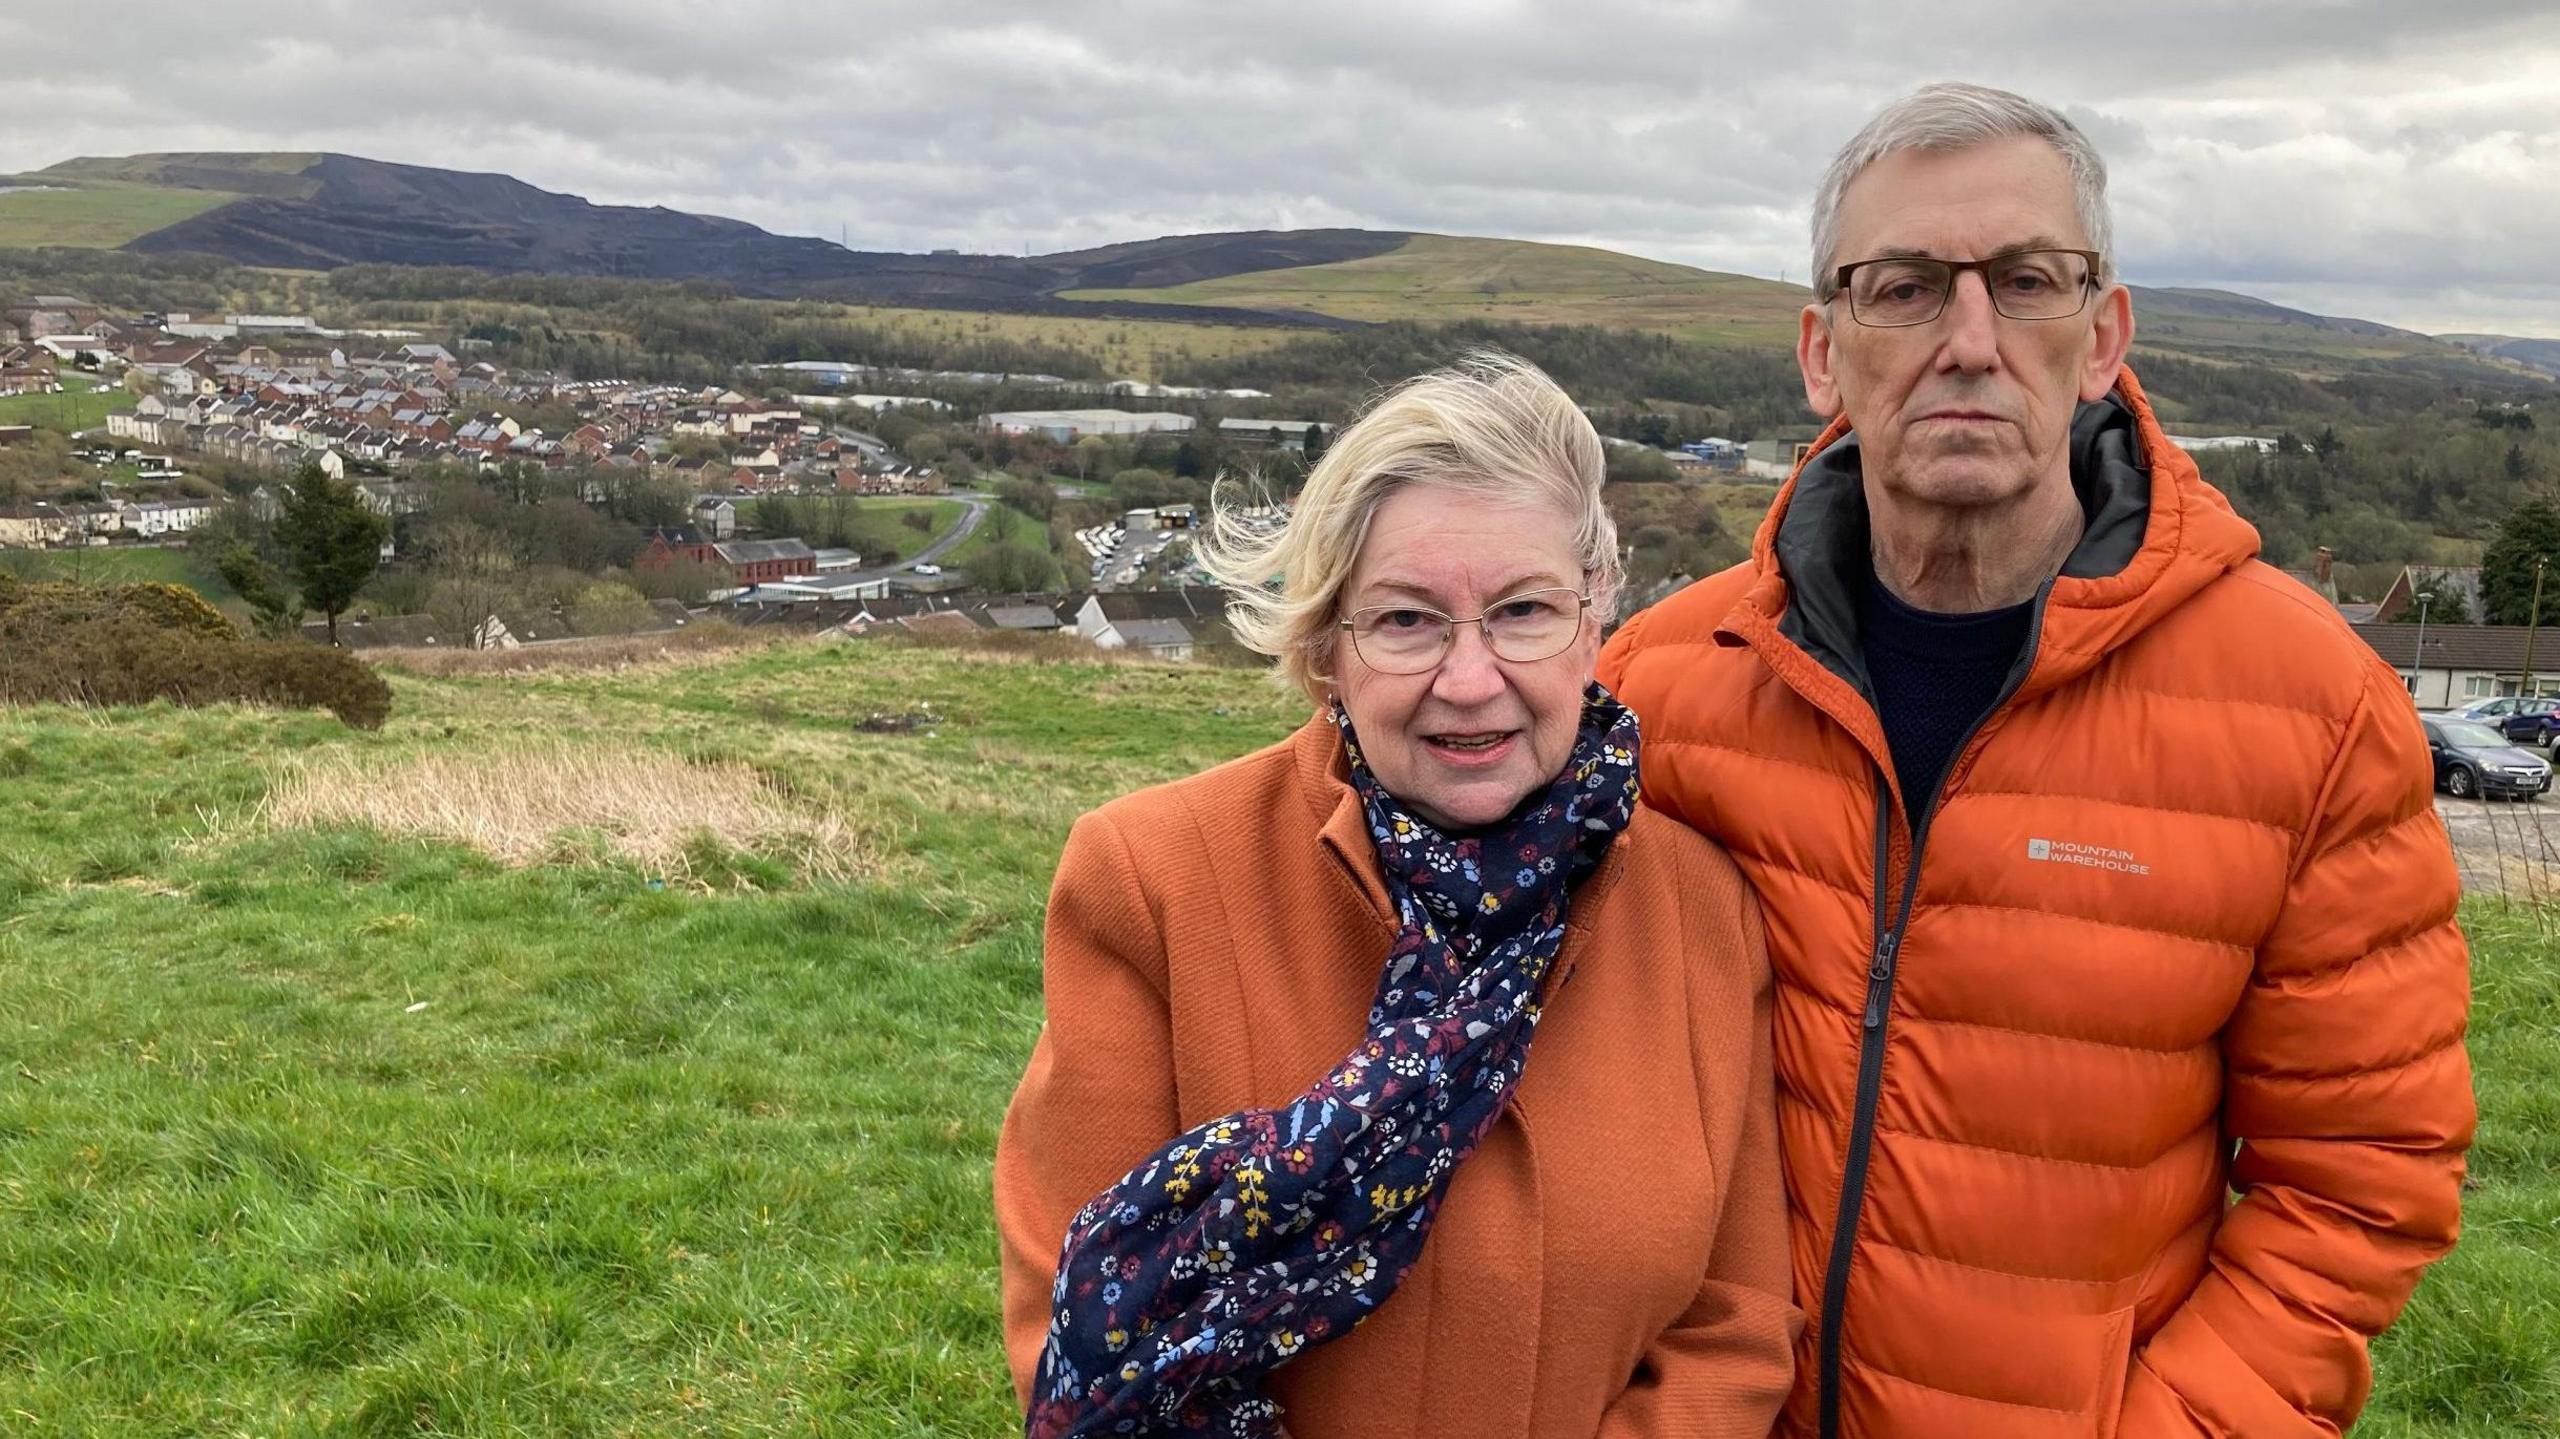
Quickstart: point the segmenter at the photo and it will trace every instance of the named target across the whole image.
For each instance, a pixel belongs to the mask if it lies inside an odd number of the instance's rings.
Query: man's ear
[[[2083,403],[2103,398],[2113,390],[2134,338],[2135,326],[2128,287],[2121,285],[2110,286],[2097,300],[2098,311],[2093,327],[2093,342],[2083,370],[2079,396]]]
[[[1797,354],[1808,404],[1817,416],[1828,422],[1840,412],[1839,390],[1833,368],[1832,341],[1827,306],[1818,303],[1807,305],[1801,313]]]

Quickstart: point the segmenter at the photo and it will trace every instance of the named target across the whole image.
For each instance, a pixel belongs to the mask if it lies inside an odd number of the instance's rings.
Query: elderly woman
[[[1118,800],[1078,822],[1062,855],[1047,919],[1044,1028],[1007,1118],[995,1165],[1008,1348],[1030,1435],[1600,1436],[1765,1434],[1789,1386],[1794,1329],[1771,1092],[1768,973],[1755,903],[1724,852],[1637,803],[1637,723],[1591,677],[1621,578],[1597,434],[1562,390],[1524,362],[1486,355],[1396,389],[1335,440],[1274,540],[1220,528],[1203,559],[1231,588],[1235,630],[1323,708],[1288,740],[1206,773]]]

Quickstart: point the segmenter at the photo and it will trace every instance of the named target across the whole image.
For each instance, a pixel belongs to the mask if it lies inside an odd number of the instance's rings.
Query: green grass
[[[1791,345],[1806,292],[1799,286],[1648,260],[1597,248],[1471,237],[1418,235],[1393,251],[1354,260],[1249,273],[1165,288],[1070,292],[1065,298],[1138,300],[1261,309],[1305,310],[1365,321],[1505,320],[1532,323],[1574,323],[1659,331],[1708,344]]]
[[[1000,502],[990,502],[986,514],[976,529],[944,558],[944,564],[966,567],[977,554],[998,543],[1009,543],[1056,556],[1058,551],[1044,523]],[[1067,575],[1073,581],[1089,560],[1079,551],[1068,564]]]
[[[701,665],[594,675],[399,680],[399,713],[379,736],[314,718],[235,711],[0,712],[0,1327],[0,1431],[58,1436],[410,1434],[987,1435],[1013,1425],[999,1347],[987,1173],[1000,1114],[1038,1024],[1037,933],[1048,873],[1072,815],[1122,789],[1188,771],[1285,733],[1296,709],[1250,675],[1131,665],[1030,665],[904,649],[798,644]],[[590,746],[628,745],[741,760],[860,819],[887,866],[870,885],[799,887],[769,867],[739,866],[759,888],[699,892],[611,863],[507,871],[456,848],[349,833],[263,834],[249,819],[274,765],[343,751],[392,756],[430,745],[492,753],[529,728]],[[947,718],[931,736],[860,736],[853,718],[930,699]]]
[[[917,554],[959,523],[967,508],[963,502],[954,500],[867,497],[857,502],[854,547],[866,567],[893,547],[901,557]],[[928,517],[929,528],[919,530],[906,523],[906,516],[920,513]]]
[[[64,393],[47,395],[31,394],[0,397],[0,424],[22,424],[69,433],[90,429],[103,424],[109,413],[132,408],[137,397],[119,387],[79,387],[83,378],[67,368],[63,373]]]
[[[601,1435],[991,1435],[1015,1425],[999,1347],[987,1175],[1000,1114],[1038,1025],[1038,929],[1048,876],[1071,817],[1115,793],[1196,769],[1284,734],[1301,712],[1256,673],[1132,664],[1025,663],[964,651],[794,643],[616,671],[396,679],[395,718],[373,736],[315,717],[236,710],[0,711],[0,1432],[40,1436]],[[884,866],[870,883],[808,886],[772,857],[740,857],[718,888],[660,883],[629,864],[571,860],[511,871],[457,847],[342,831],[269,833],[253,817],[274,773],[303,760],[450,749],[496,758],[522,735],[742,762],[857,821]],[[2560,1426],[2560,950],[2524,910],[2474,907],[2481,1140],[2465,1240],[2380,1348],[2374,1415],[2359,1435],[2524,1437]],[[928,734],[865,736],[850,721],[929,700],[945,719]]]
[[[118,184],[84,184],[76,188],[0,192],[0,247],[62,246],[108,250],[240,198],[230,193]],[[23,177],[35,183],[44,183],[43,177]]]
[[[200,557],[182,548],[138,547],[44,550],[0,549],[0,571],[29,580],[71,580],[90,584],[165,583],[191,588],[216,603],[235,598],[235,594]]]

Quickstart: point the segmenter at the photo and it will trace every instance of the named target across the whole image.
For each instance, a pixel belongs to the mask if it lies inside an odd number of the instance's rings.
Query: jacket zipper
[[[1819,1432],[1822,1439],[1839,1439],[1842,1315],[1860,1222],[1875,1126],[1899,954],[1913,905],[1927,836],[1950,779],[1985,725],[2008,703],[2034,668],[2051,579],[2038,590],[2025,651],[2000,693],[1968,729],[1921,813],[1911,823],[1911,849],[1900,894],[1888,924],[1886,891],[1890,878],[1891,786],[1881,766],[1877,768],[1874,923],[1852,1123],[1825,1280],[1819,1346]]]

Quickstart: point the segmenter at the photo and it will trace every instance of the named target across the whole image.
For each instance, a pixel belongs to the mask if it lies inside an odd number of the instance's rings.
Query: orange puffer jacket
[[[1836,425],[1772,506],[1749,563],[1696,584],[1633,619],[1605,650],[1600,675],[1642,718],[1647,798],[1729,848],[1761,892],[1777,980],[1776,1055],[1797,1299],[1809,1316],[1784,1433],[1871,1436],[2335,1435],[2361,1410],[2371,1383],[2366,1348],[2456,1236],[2462,1159],[2475,1119],[2466,1054],[2467,948],[2454,923],[2459,882],[2431,798],[2431,761],[2403,687],[2324,602],[2256,559],[2257,535],[2163,435],[2129,372],[2115,397],[2083,407],[2073,431],[2073,476],[2089,520],[2083,540],[2039,598],[2035,635],[1995,709],[1960,748],[1937,797],[1902,794],[1862,674],[1855,597],[1871,572],[1855,438]]]

